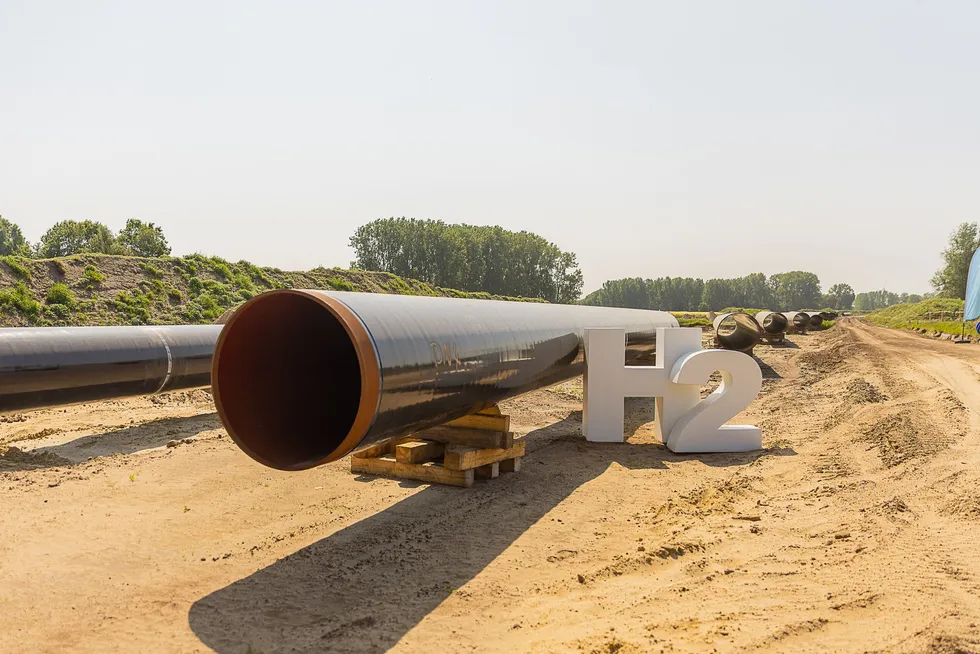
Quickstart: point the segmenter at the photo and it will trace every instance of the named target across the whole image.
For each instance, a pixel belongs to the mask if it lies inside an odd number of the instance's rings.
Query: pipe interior
[[[783,332],[787,329],[788,322],[785,316],[779,313],[768,313],[764,319],[762,327],[770,334],[778,334]]]
[[[760,325],[750,316],[743,313],[732,313],[720,320],[716,328],[716,333],[719,342],[723,347],[740,350],[747,349],[759,342],[761,334]]]
[[[815,327],[813,328],[818,328],[822,326],[824,321],[823,317],[820,314],[816,313],[811,315],[810,320],[810,326]]]
[[[798,312],[794,314],[793,319],[794,325],[797,330],[804,330],[809,326],[810,322],[810,317],[805,314]]]
[[[355,346],[339,319],[317,301],[303,294],[273,294],[262,296],[239,309],[227,330],[215,359],[216,388],[223,421],[234,439],[250,456],[267,465],[281,469],[303,469],[321,461],[341,444],[354,422],[360,401],[361,373]]]

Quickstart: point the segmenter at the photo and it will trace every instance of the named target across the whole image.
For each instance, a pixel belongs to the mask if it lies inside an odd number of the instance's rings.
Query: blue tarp
[[[970,266],[965,301],[965,306],[964,321],[970,321],[980,317],[980,248],[974,254]]]

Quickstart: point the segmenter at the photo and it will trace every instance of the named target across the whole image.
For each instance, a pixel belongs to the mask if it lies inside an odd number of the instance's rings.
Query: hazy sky
[[[139,2],[0,0],[0,214],[20,224],[31,241],[61,218],[95,219],[118,230],[130,216],[162,224],[177,255],[196,251],[290,269],[350,264],[349,237],[358,225],[377,218],[402,215],[531,230],[578,254],[589,292],[610,277],[724,276],[812,269],[826,286],[845,280],[860,290],[926,291],[949,232],[958,222],[980,220],[980,2],[819,1],[697,2],[444,1],[346,2]]]

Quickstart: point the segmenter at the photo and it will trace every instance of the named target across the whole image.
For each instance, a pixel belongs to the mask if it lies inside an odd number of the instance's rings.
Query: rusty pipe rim
[[[227,320],[218,338],[214,351],[211,380],[212,394],[218,415],[232,440],[250,457],[263,464],[281,470],[302,470],[338,460],[353,450],[361,442],[373,423],[380,402],[381,386],[381,371],[377,351],[372,337],[357,315],[343,302],[323,292],[288,289],[265,292],[251,299],[236,310]],[[278,296],[291,296],[313,301],[341,325],[356,353],[359,375],[360,389],[356,412],[349,428],[338,445],[323,456],[298,463],[282,464],[257,451],[251,445],[249,439],[242,437],[236,428],[232,413],[223,401],[221,364],[223,359],[222,354],[230,334],[234,332],[236,323],[253,311],[256,306]]]

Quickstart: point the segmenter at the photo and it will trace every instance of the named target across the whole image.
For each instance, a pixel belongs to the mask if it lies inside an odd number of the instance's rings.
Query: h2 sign
[[[585,333],[586,368],[584,386],[583,431],[587,440],[601,442],[624,442],[624,400],[628,397],[656,397],[655,428],[660,439],[670,450],[680,453],[741,452],[762,449],[762,432],[757,426],[724,424],[749,405],[761,390],[762,374],[758,364],[747,354],[725,350],[702,350],[700,328],[657,328],[656,366],[625,366],[626,333],[622,328],[587,329]],[[700,397],[700,388],[716,370],[723,376],[720,386],[703,401]]]

